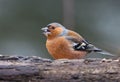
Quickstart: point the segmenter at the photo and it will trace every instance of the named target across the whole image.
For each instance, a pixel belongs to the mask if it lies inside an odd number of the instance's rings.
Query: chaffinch
[[[90,43],[85,40],[82,36],[75,32],[71,30],[66,29],[64,26],[58,23],[51,23],[49,24],[45,27],[41,29],[41,30],[45,31],[43,32],[46,37],[47,37],[46,46],[46,47],[48,51],[52,56],[55,59],[60,59],[64,58],[71,59],[77,59],[81,58],[85,56],[89,53],[91,52],[95,52],[104,54],[109,55],[113,55],[100,49],[96,47]]]

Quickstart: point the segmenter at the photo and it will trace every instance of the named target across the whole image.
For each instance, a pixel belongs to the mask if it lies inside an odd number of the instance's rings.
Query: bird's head
[[[45,36],[49,39],[52,39],[59,36],[62,36],[66,35],[68,30],[62,25],[58,23],[51,23],[49,24],[45,27],[41,29],[41,30],[45,31],[43,32]]]

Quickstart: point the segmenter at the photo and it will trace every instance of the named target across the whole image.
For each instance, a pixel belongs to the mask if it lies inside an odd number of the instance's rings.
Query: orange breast
[[[81,58],[87,54],[87,52],[83,51],[77,51],[73,50],[70,44],[70,42],[63,37],[59,37],[51,40],[47,40],[46,45],[47,48],[49,53],[51,54],[53,58],[58,59],[66,58],[69,59],[76,59]]]

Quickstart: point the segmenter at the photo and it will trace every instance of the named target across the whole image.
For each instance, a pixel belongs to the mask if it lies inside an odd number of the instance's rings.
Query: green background
[[[69,1],[66,3],[64,3],[64,0],[0,0],[0,54],[7,55],[15,55],[34,56],[38,56],[46,58],[51,58],[51,56],[49,55],[45,46],[46,37],[42,34],[41,28],[52,22],[58,22],[62,24],[69,29],[75,30],[76,31],[84,37],[90,42],[100,48],[108,51],[115,54],[120,55],[120,1],[118,0],[66,0]],[[74,13],[70,16],[68,15],[72,14],[68,12],[65,13],[69,16],[68,18],[73,16],[73,20],[71,20],[65,21],[66,17],[65,19],[64,13],[68,10],[64,10],[67,5],[71,3],[67,3],[70,1],[72,1],[73,7],[73,9],[71,9]],[[100,55],[96,55],[97,57]],[[90,56],[93,57],[95,56]]]

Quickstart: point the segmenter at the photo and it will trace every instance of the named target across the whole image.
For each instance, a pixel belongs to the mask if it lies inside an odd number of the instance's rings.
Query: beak
[[[49,27],[45,27],[40,29],[44,32],[42,33],[46,35],[50,34],[50,32],[48,28]]]
[[[47,31],[48,28],[46,27],[40,29],[43,31]]]

